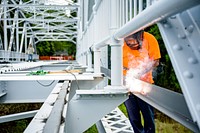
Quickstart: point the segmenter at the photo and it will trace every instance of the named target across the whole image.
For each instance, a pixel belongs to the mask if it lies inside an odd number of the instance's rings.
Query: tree
[[[171,62],[170,58],[165,47],[164,43],[162,39],[162,37],[159,31],[159,29],[157,25],[154,25],[150,27],[145,30],[152,34],[153,34],[157,40],[158,41],[161,53],[161,57],[160,62],[161,65],[158,67],[161,67],[162,71],[161,72],[157,71],[158,74],[156,79],[154,83],[160,86],[164,87],[177,92],[181,92],[181,89],[179,83],[177,79],[173,68]]]

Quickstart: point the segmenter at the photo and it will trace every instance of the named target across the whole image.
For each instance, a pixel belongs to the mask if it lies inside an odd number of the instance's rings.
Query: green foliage
[[[38,103],[36,104],[0,104],[0,116],[12,114],[21,112],[30,111],[35,109],[39,109],[40,108],[42,104]]]
[[[21,120],[15,121],[5,123],[1,123],[0,126],[0,132],[3,133],[21,133],[25,130],[29,123],[30,123],[31,119],[25,119]]]
[[[56,54],[56,52],[61,51],[61,52],[65,52],[69,55],[75,55],[76,51],[76,45],[72,44],[74,43],[68,42],[39,42],[41,43],[37,44],[37,51],[39,55],[44,56],[51,56]]]
[[[37,50],[38,53],[37,54],[44,56],[44,55],[49,56],[53,55],[55,53],[55,49],[53,44],[50,42],[39,42],[41,43],[37,44],[37,48],[36,46]]]
[[[33,104],[0,104],[0,116],[2,116],[12,114],[23,112],[27,111],[36,110],[40,108],[42,104],[40,103],[35,103]],[[28,119],[19,120],[10,122],[2,123],[0,125],[0,133],[22,133],[28,125],[30,122],[32,118],[28,118]]]
[[[118,108],[123,112],[126,117],[128,117],[128,115],[125,105],[122,103]]]
[[[160,74],[158,74],[156,79],[155,82],[156,85],[164,87],[177,92],[181,92],[181,89],[178,81],[175,74],[173,67],[171,63],[171,61],[166,49],[160,33],[157,25],[154,25],[150,27],[145,30],[152,34],[153,34],[157,40],[158,41],[161,53],[160,65],[161,63],[163,70]]]
[[[94,126],[93,124],[93,126],[89,128],[89,129],[84,132],[85,133],[98,133],[98,131],[95,124]]]

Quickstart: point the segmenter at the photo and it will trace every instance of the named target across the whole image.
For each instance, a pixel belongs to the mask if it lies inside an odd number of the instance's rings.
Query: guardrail
[[[4,61],[8,62],[12,62],[27,61],[28,59],[28,54],[16,52],[14,51],[8,51],[0,50],[0,62],[4,62]],[[33,54],[33,60],[38,60],[39,59],[39,55],[35,54]]]

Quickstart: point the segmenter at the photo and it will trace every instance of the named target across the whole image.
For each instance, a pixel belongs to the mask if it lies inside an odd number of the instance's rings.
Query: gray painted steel
[[[34,117],[35,115],[38,111],[39,110],[32,110],[34,111],[29,111],[20,113],[14,114],[3,116],[0,117],[0,123],[8,122],[22,119]]]
[[[65,128],[65,132],[70,133],[79,133],[83,132],[99,120],[105,115],[109,113],[111,111],[117,106],[121,103],[125,101],[127,98],[127,93],[126,91],[122,92],[121,89],[118,93],[114,88],[112,92],[112,90],[108,91],[104,90],[78,90],[76,91],[76,95],[72,98],[68,104],[68,108],[65,120],[67,124]]]
[[[54,104],[53,108],[47,120],[43,130],[44,133],[58,133],[60,129],[59,129],[61,124],[62,124],[63,119],[62,116],[64,105],[66,102],[66,97],[68,90],[68,82],[64,82],[64,84],[63,84],[56,101]]]
[[[4,21],[4,43],[0,50],[2,50],[4,50],[2,55],[0,51],[0,57],[1,55],[0,61],[6,61],[13,62],[22,61],[26,61],[28,56],[26,54],[28,43],[32,42],[36,49],[36,44],[40,41],[69,41],[75,43],[74,39],[78,36],[76,32],[78,19],[75,17],[71,17],[67,16],[66,11],[67,10],[71,11],[71,13],[75,13],[80,6],[76,4],[64,5],[46,5],[45,1],[37,0],[30,0],[27,2],[12,0],[8,2],[6,0],[2,0],[0,8],[0,20]],[[39,56],[35,53],[33,57],[35,59],[39,59]],[[14,12],[14,17],[10,17],[12,16],[12,12]],[[7,34],[10,34],[10,38],[8,38]],[[52,12],[48,12],[51,10]],[[27,18],[27,14],[29,14]],[[25,48],[25,50],[22,49]],[[16,37],[15,35],[16,32]]]
[[[57,84],[58,80],[56,81],[52,81],[54,80],[46,81],[37,80],[33,81],[5,81],[6,90],[7,94],[0,98],[0,102],[3,103],[33,103],[44,102],[45,100],[48,96],[56,84]]]
[[[194,122],[198,122],[197,123],[200,128],[200,102],[199,98],[200,90],[199,88],[200,84],[199,80],[200,78],[200,66],[199,64],[200,60],[199,45],[200,37],[199,39],[200,33],[199,29],[200,27],[199,21],[200,19],[199,14],[200,10],[200,6],[198,6],[178,14],[167,19],[158,24],[162,35],[173,66],[178,79],[182,89],[183,94],[185,98],[187,105],[189,108],[192,118]]]
[[[107,43],[115,44],[116,41],[151,25],[157,22],[163,38],[178,79],[182,89],[183,94],[179,94],[154,85],[148,85],[152,90],[146,95],[134,94],[195,132],[199,132],[200,122],[200,99],[199,101],[200,71],[199,67],[200,57],[199,46],[200,26],[199,19],[200,5],[200,0],[177,0],[169,2],[168,0],[159,0],[143,11],[144,6],[141,0],[138,4],[140,6],[134,5],[134,9],[129,10],[132,12],[128,15],[128,3],[124,1],[109,0],[96,0],[93,8],[93,12],[88,21],[88,13],[86,12],[88,8],[87,2],[78,1],[82,5],[73,4],[69,6],[47,5],[41,0],[29,0],[33,3],[24,3],[20,2],[21,6],[17,4],[19,1],[11,0],[2,0],[0,8],[0,18],[4,23],[4,42],[0,46],[0,56],[2,61],[25,61],[27,57],[26,52],[27,44],[32,41],[34,45],[40,41],[70,41],[77,44],[77,53],[78,61],[87,66],[90,59],[90,66],[92,57],[87,58],[88,51],[95,50],[99,53],[94,55],[99,62],[94,61],[94,66],[100,68],[100,58],[105,68],[107,64],[106,49]],[[70,90],[67,96],[69,102],[63,105],[65,90],[63,95],[62,93],[61,104],[58,100],[48,121],[45,127],[44,119],[36,121],[35,126],[39,129],[49,130],[53,128],[64,132],[82,132],[111,111],[117,106],[127,99],[127,93],[123,86],[111,86],[98,90],[101,82],[103,79],[103,75],[91,77],[83,75],[80,72],[78,81],[74,76],[66,76],[67,80],[73,80],[70,84]],[[17,76],[19,73],[8,71],[14,71],[25,70],[20,74],[24,74],[29,70],[39,70],[34,65],[27,68],[19,68],[15,69],[10,66],[1,68],[0,72],[6,74],[12,74],[16,77],[4,77],[6,79],[0,79],[0,103],[6,103],[43,102],[48,96],[55,85],[57,85],[58,79],[51,83],[48,76],[43,76],[44,80],[38,76],[39,83],[36,76],[23,79],[25,76]],[[62,15],[65,9],[80,13],[77,18],[75,17],[70,19]],[[61,65],[50,66],[41,66],[41,69],[52,70],[66,69]],[[101,70],[106,76],[111,77],[110,70],[102,67]],[[66,109],[62,116],[66,120],[59,126],[61,118],[62,107]],[[112,49],[112,54],[115,53],[113,57],[122,53],[116,49]],[[45,103],[46,108],[42,108],[50,114],[49,108],[49,104]],[[15,115],[12,117],[4,117],[3,120],[15,119]],[[55,10],[56,12],[49,14],[47,10]],[[53,120],[57,120],[56,125],[51,125]],[[134,18],[129,17],[134,10]],[[112,78],[112,80],[122,78],[118,76]],[[27,13],[32,14],[31,18],[26,16]],[[23,115],[16,117],[16,119],[21,119]],[[10,39],[6,34],[11,34]],[[138,15],[136,9],[140,9]],[[80,12],[84,10],[82,17]],[[119,72],[118,68],[113,72]],[[16,13],[11,16],[11,12]],[[77,38],[77,43],[73,41]],[[35,54],[34,58],[39,58]],[[62,75],[59,79],[64,79]],[[100,23],[101,19],[105,21]],[[117,90],[120,87],[124,89]],[[1,78],[5,75],[1,74]],[[147,1],[150,6],[150,1]],[[78,28],[79,31],[74,31]],[[25,46],[25,51],[22,50]],[[58,111],[59,113],[53,114]],[[13,81],[9,79],[13,78]]]
[[[118,39],[122,39],[127,36],[134,32],[144,29],[146,27],[156,23],[165,18],[187,9],[197,5],[200,4],[200,1],[198,0],[178,0],[170,1],[170,2],[167,0],[160,0],[154,4],[143,11],[138,15],[131,20],[123,26],[114,34],[114,38],[118,40]],[[152,15],[149,14],[151,13]]]

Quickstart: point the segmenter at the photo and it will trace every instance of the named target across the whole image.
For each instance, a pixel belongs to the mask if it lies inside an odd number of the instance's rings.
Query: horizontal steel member
[[[95,77],[102,77],[102,75],[100,74],[84,74],[84,73],[82,74],[74,73],[74,75],[70,74],[71,73],[68,73],[64,74],[54,74],[38,75],[32,75],[28,76],[27,74],[0,74],[0,81],[19,81],[24,80],[22,81],[38,80],[94,80]]]
[[[72,22],[76,22],[79,20],[77,19],[59,19],[61,20],[57,19],[39,19],[35,18],[37,19],[29,18],[16,18],[18,19],[12,18],[0,18],[0,20],[16,21],[23,21],[38,22],[67,22],[65,23]]]
[[[80,6],[78,5],[45,5],[31,4],[0,4],[1,7],[13,7],[17,8],[22,7],[31,8],[35,7],[33,8],[56,8],[54,9],[67,8],[72,9],[77,8]]]
[[[33,110],[35,111],[31,111],[20,113],[14,114],[3,116],[0,117],[0,123],[2,123],[16,120],[28,118],[36,116],[34,115],[39,111],[37,110]]]
[[[165,18],[175,14],[192,7],[200,4],[200,1],[198,0],[178,0],[170,1],[170,2],[167,0],[160,0],[154,4],[141,12],[140,14],[136,16],[126,24],[123,26],[114,34],[114,38],[118,40],[119,39],[121,39],[129,35],[145,28],[160,21]]]

